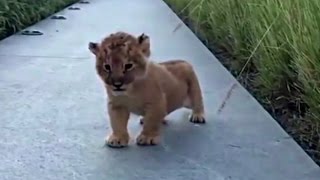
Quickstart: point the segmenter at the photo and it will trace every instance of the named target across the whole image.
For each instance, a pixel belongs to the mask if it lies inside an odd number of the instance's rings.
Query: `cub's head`
[[[122,32],[118,32],[108,36],[100,43],[90,42],[88,45],[89,50],[95,55],[96,59],[96,69],[98,74],[103,81],[111,91],[115,94],[123,94],[132,83],[136,80],[145,76],[147,64],[147,59],[150,55],[150,44],[149,37],[144,34],[136,37],[127,33]]]

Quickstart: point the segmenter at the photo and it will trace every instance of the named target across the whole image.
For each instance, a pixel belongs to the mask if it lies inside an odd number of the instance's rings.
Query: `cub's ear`
[[[99,50],[99,44],[95,42],[89,42],[88,47],[88,48],[94,55],[98,55],[97,54]]]
[[[141,49],[143,53],[146,57],[150,57],[151,52],[150,47],[150,40],[149,36],[144,33],[143,33],[139,36],[138,37],[138,42],[140,45]]]
[[[150,43],[150,39],[149,36],[148,36],[144,33],[142,33],[142,34],[138,36],[138,40],[139,44],[149,44]]]

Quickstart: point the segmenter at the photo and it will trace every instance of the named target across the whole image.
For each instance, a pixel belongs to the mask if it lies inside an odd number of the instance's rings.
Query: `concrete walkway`
[[[49,18],[28,28],[39,30],[45,34],[41,36],[25,36],[16,34],[0,42],[0,180],[112,180],[148,179],[197,180],[320,180],[320,169],[253,98],[235,80],[185,25],[174,31],[181,21],[161,0],[92,0],[90,4],[75,4],[80,10],[63,10],[57,14],[66,16],[67,20],[54,20]],[[186,119],[189,111],[182,109],[168,116],[169,123],[165,130],[161,145],[153,147],[139,147],[132,141],[129,148],[119,150],[103,147],[105,135],[110,131],[106,109],[106,96],[100,80],[95,74],[94,58],[87,49],[88,41],[98,41],[106,35],[117,30],[138,34],[143,32],[150,35],[154,60],[165,60],[173,58],[187,59],[194,64],[203,89],[208,123],[202,126],[195,126]],[[129,128],[133,139],[141,129],[137,116],[132,115]],[[231,86],[236,83],[221,111],[219,109]]]

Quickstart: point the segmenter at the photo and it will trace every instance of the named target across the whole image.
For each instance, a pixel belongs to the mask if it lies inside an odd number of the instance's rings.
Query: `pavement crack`
[[[179,29],[182,27],[183,23],[182,22],[180,23],[174,28],[173,33],[174,33]]]
[[[226,96],[223,100],[220,106],[219,107],[217,114],[221,113],[226,104],[228,100],[228,98],[229,100],[231,96],[233,91],[236,87],[238,85],[235,83],[234,82],[228,91],[227,90],[227,94]]]
[[[286,136],[281,138],[280,138],[276,140],[276,142],[280,142],[284,140],[292,140],[292,137],[288,136]]]
[[[230,144],[226,145],[233,148],[241,149],[242,147],[238,145]]]

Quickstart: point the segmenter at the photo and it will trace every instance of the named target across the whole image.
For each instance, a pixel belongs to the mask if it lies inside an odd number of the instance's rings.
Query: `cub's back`
[[[158,63],[162,66],[174,76],[179,81],[183,81],[187,82],[190,81],[190,76],[193,75],[193,68],[191,64],[184,60],[169,60],[169,61]]]

